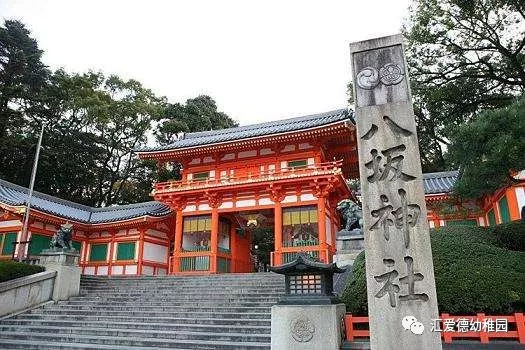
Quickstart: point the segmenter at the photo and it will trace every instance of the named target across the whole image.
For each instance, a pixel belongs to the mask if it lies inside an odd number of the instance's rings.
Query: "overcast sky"
[[[404,20],[408,15],[409,0],[282,1],[227,1],[223,0],[147,1],[50,1],[0,0],[0,17],[20,19],[27,25],[45,53],[44,62],[54,69],[62,67],[71,72],[101,71],[107,74],[116,73],[122,77],[136,79],[159,95],[167,97],[170,102],[181,102],[201,94],[208,94],[216,100],[220,109],[243,124],[272,120],[332,110],[346,106],[346,85],[350,78],[349,42],[398,33]]]

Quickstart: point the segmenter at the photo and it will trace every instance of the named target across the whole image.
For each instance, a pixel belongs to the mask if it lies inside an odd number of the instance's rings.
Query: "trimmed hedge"
[[[35,265],[29,265],[22,263],[11,261],[0,261],[0,282],[3,282],[22,277],[45,271],[44,267]]]
[[[525,253],[502,248],[501,246],[519,248],[516,238],[523,230],[524,224],[515,223],[493,228],[471,227],[461,226],[440,228],[431,230],[431,238],[439,311],[455,314],[470,314],[481,312],[496,314],[507,314],[515,312],[523,312],[525,308]],[[341,298],[347,306],[347,311],[357,315],[367,315],[367,303],[364,252],[355,259],[353,270],[353,276],[348,282]],[[494,234],[504,232],[501,237]],[[513,225],[523,225],[517,228]]]

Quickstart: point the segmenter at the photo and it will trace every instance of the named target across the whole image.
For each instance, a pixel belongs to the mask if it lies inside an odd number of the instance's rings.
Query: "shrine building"
[[[170,167],[177,162],[182,165],[181,179],[155,183],[152,190],[153,201],[149,202],[103,208],[93,208],[57,198],[50,195],[34,192],[31,204],[28,237],[22,237],[22,224],[27,198],[27,189],[0,179],[0,259],[36,257],[47,246],[61,223],[70,222],[74,229],[74,246],[79,250],[82,273],[90,275],[133,275],[202,274],[252,272],[252,230],[257,227],[268,227],[273,234],[274,248],[270,258],[272,266],[293,261],[298,253],[304,251],[322,262],[332,262],[336,249],[336,236],[341,224],[336,207],[340,200],[359,197],[349,187],[347,180],[359,179],[355,122],[351,111],[342,109],[324,113],[214,131],[187,133],[168,146],[137,150],[138,157],[156,161],[159,167]],[[518,184],[501,190],[488,197],[466,203],[455,200],[450,194],[458,175],[457,171],[423,174],[430,228],[455,224],[487,226],[520,219],[520,210],[525,204],[525,176],[520,176]]]

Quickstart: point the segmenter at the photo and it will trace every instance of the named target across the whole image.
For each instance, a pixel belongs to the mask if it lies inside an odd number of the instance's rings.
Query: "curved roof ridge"
[[[327,112],[279,120],[224,129],[196,132],[187,134],[182,138],[168,145],[162,146],[146,147],[142,149],[136,149],[135,151],[141,153],[172,150],[209,145],[245,139],[298,131],[321,127],[346,120],[352,121],[352,112],[344,108]]]
[[[66,200],[36,191],[34,191],[31,201],[31,206],[36,209],[55,216],[88,224],[111,222],[115,222],[148,215],[151,216],[161,216],[170,214],[172,209],[160,202],[152,201],[122,205],[99,208],[92,207]],[[22,186],[0,179],[0,201],[10,205],[20,206],[26,204],[28,189]]]

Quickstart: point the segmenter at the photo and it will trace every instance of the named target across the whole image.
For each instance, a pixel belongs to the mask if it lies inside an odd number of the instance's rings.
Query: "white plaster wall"
[[[202,204],[199,205],[199,210],[211,210],[211,207],[206,203]]]
[[[428,221],[429,225],[430,228],[434,228],[435,226],[434,221],[432,220],[430,220]]]
[[[282,202],[283,203],[288,203],[297,202],[297,196],[295,195],[287,195]]]
[[[89,267],[85,267],[84,272],[85,275],[94,275],[95,271],[95,267],[93,266],[87,266]]]
[[[316,200],[315,199],[317,198],[312,194],[309,193],[305,194],[301,194],[300,199],[302,201]]]
[[[438,221],[440,222],[440,227],[446,226],[445,225],[445,221],[443,220]]]
[[[228,202],[224,202],[218,207],[221,209],[233,208],[233,202],[231,201],[226,201]]]
[[[153,275],[154,273],[154,268],[150,266],[147,266],[143,265],[142,270],[142,275]]]
[[[108,273],[108,266],[99,266],[97,270],[97,275],[107,275]]]
[[[515,190],[517,199],[518,207],[520,215],[521,217],[521,210],[524,205],[525,207],[525,188],[523,187],[517,187]]]
[[[146,235],[155,237],[160,238],[167,239],[167,234],[163,232],[152,229],[148,229],[146,232]],[[138,244],[137,245],[138,247]]]
[[[5,221],[0,221],[0,227],[4,227],[19,226],[22,224],[21,221],[17,220],[9,220]]]
[[[269,205],[273,204],[273,201],[269,198],[260,198],[259,201],[259,205]]]
[[[325,227],[326,233],[326,239],[328,244],[331,245],[332,245],[332,227],[330,218],[327,215],[326,217]]]
[[[484,217],[480,217],[479,216],[478,221],[479,226],[486,226]]]
[[[236,207],[242,207],[255,206],[256,204],[256,203],[255,199],[249,199],[247,200],[238,200],[236,203]]]
[[[149,242],[144,242],[144,244],[143,259],[162,263],[167,263],[167,259],[168,247],[151,243]]]
[[[197,209],[196,205],[190,204],[192,205],[187,205],[183,210],[183,212],[192,212],[197,210]]]
[[[137,269],[137,265],[126,265],[125,274],[126,275],[136,275],[138,270]]]
[[[112,275],[119,275],[123,274],[123,266],[112,266]]]

